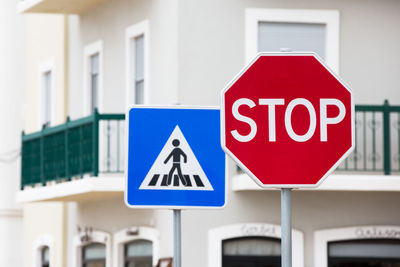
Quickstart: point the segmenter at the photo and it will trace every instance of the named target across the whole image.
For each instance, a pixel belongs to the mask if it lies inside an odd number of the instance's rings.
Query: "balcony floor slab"
[[[123,194],[125,185],[125,178],[122,176],[90,177],[41,187],[36,187],[22,190],[17,193],[17,202],[22,203],[45,201],[82,201],[99,199]]]
[[[400,191],[400,175],[379,175],[367,174],[363,175],[355,174],[331,174],[318,188],[305,188],[300,190],[336,191],[391,191],[393,192]],[[259,187],[247,174],[240,174],[232,177],[232,191],[243,191],[266,190],[277,190],[273,188],[269,189]]]

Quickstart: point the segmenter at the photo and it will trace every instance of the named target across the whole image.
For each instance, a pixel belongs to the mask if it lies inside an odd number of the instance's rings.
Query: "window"
[[[138,267],[136,266],[145,267],[152,267],[153,260],[152,256],[153,252],[152,242],[151,241],[143,240],[136,240],[132,242],[125,245],[125,251],[124,256],[125,254],[124,266],[127,267]]]
[[[96,108],[98,108],[98,104],[99,76],[99,53],[97,53],[91,56],[90,57],[90,79],[91,99],[91,112],[93,113]]]
[[[280,247],[281,227],[278,225],[259,223],[246,223],[242,224],[237,224],[222,226],[209,230],[208,237],[208,267],[245,267],[250,266],[255,267],[276,266],[280,266]],[[304,267],[304,238],[302,233],[296,229],[292,229],[292,260],[293,267]]]
[[[149,65],[148,57],[149,51],[148,45],[149,41],[149,28],[148,21],[144,21],[137,24],[133,25],[126,29],[126,38],[127,78],[126,92],[127,98],[127,105],[136,104],[143,104],[148,103],[149,95],[148,89],[149,87],[149,71],[148,73]]]
[[[103,89],[102,80],[102,41],[99,40],[85,47],[84,52],[84,98],[84,111],[85,115],[92,114],[96,108],[101,112],[102,110]]]
[[[48,267],[50,266],[49,255],[49,248],[48,246],[44,246],[43,248],[42,246],[41,253],[41,263],[40,267]]]
[[[325,36],[326,26],[325,24],[303,23],[289,23],[267,22],[259,22],[258,27],[258,52],[294,51],[312,51],[318,54],[321,58],[325,59]]]
[[[54,85],[54,66],[55,64],[53,59],[48,61],[42,62],[39,67],[39,94],[38,105],[39,123],[39,127],[45,126],[48,127],[54,124],[54,103],[55,96]]]
[[[132,86],[132,91],[134,91],[135,98],[134,103],[137,104],[143,104],[144,102],[144,35],[140,35],[131,41],[135,43],[132,46],[134,50],[131,55],[134,55],[132,59],[132,64],[136,67],[132,68],[134,69],[134,73],[132,73],[133,80],[132,82],[133,88]]]
[[[87,230],[81,231],[73,237],[72,244],[72,267],[111,267],[111,237],[109,233],[101,231],[95,230]]]
[[[159,236],[158,231],[153,228],[147,227],[140,227],[135,226],[123,229],[114,234],[113,243],[114,241],[114,247],[113,266],[136,267],[149,267],[156,266],[159,259]]]
[[[42,78],[43,80],[42,84],[43,88],[43,106],[44,110],[43,115],[43,119],[42,124],[46,126],[46,127],[50,126],[51,122],[52,110],[52,103],[51,99],[52,95],[52,71],[48,71],[44,73]]]
[[[249,266],[260,267],[266,266],[275,267],[280,267],[280,254],[281,248],[280,239],[267,238],[259,237],[245,237],[243,238],[237,238],[225,240],[223,242],[223,251],[222,266],[225,267],[241,266],[245,267]]]
[[[254,58],[257,52],[302,51],[311,51],[317,53],[327,64],[333,71],[338,72],[339,48],[339,12],[334,10],[314,10],[292,9],[255,9],[251,8],[246,10],[246,48],[245,55],[247,63]]]
[[[328,242],[328,267],[343,267],[352,266],[356,267],[361,266],[388,267],[400,267],[400,240],[390,239],[368,239],[366,240],[356,240],[333,242]]]
[[[82,267],[105,267],[106,265],[106,252],[105,245],[100,243],[93,243],[88,245],[87,245],[82,248]]]
[[[31,264],[31,266],[40,267],[49,267],[54,266],[54,253],[54,240],[52,236],[48,235],[40,235],[42,236],[38,236],[33,245],[34,251],[33,264]]]
[[[320,267],[366,266],[383,267],[400,267],[400,226],[361,226],[321,230],[314,232],[314,265]]]

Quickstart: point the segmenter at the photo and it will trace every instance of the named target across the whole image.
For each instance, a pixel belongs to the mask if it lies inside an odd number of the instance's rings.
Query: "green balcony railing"
[[[355,110],[355,147],[353,152],[337,170],[344,171],[371,172],[382,172],[387,175],[393,173],[400,172],[400,106],[390,106],[387,99],[383,105],[356,105]]]
[[[355,110],[355,147],[353,152],[336,170],[340,172],[375,173],[381,173],[388,175],[395,173],[400,174],[400,106],[390,106],[387,100],[383,105],[356,105]],[[242,172],[239,166],[237,168],[238,173]]]
[[[100,174],[122,173],[124,169],[124,114],[100,114],[96,112],[90,116],[67,122],[61,125],[49,128],[43,128],[42,131],[22,136],[22,173],[21,188],[28,186],[45,185],[52,182],[66,181],[87,175],[96,176]],[[355,148],[352,154],[339,166],[338,171],[373,173],[382,173],[388,175],[394,173],[400,173],[400,106],[390,106],[386,100],[384,105],[356,105],[355,112]]]
[[[34,133],[28,135],[22,134],[22,155],[21,178],[21,190],[26,186],[34,186],[40,184],[45,185],[49,182],[67,181],[76,178],[82,177],[86,175],[98,176],[99,172],[104,173],[114,173],[123,172],[123,154],[122,144],[124,121],[124,114],[99,114],[96,110],[93,114],[87,117],[71,121],[68,118],[67,122],[61,125],[49,128],[43,128],[42,131]]]

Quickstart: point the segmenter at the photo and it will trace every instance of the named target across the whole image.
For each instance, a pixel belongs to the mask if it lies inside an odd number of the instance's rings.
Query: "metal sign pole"
[[[174,220],[173,218],[174,224],[174,251],[173,266],[176,267],[181,267],[181,210],[175,209],[173,211]]]
[[[281,255],[282,267],[292,267],[292,242],[291,219],[291,190],[293,189],[287,188],[282,188],[281,191],[281,233],[282,231],[281,240]]]

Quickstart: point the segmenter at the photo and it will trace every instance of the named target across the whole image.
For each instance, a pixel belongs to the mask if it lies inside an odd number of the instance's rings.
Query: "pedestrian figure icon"
[[[173,165],[170,171],[169,171],[167,183],[169,185],[171,185],[173,175],[175,170],[177,170],[178,176],[182,183],[186,186],[188,185],[188,184],[185,178],[182,173],[180,160],[181,162],[181,156],[183,157],[184,161],[184,163],[187,163],[187,157],[185,153],[179,148],[180,142],[177,138],[172,141],[173,146],[175,147],[169,155],[164,162],[164,164],[168,164],[167,163],[172,157],[173,161]]]
[[[178,125],[177,125],[168,139],[140,186],[139,189],[170,190],[199,190],[212,191],[214,190],[192,150],[180,129]]]

